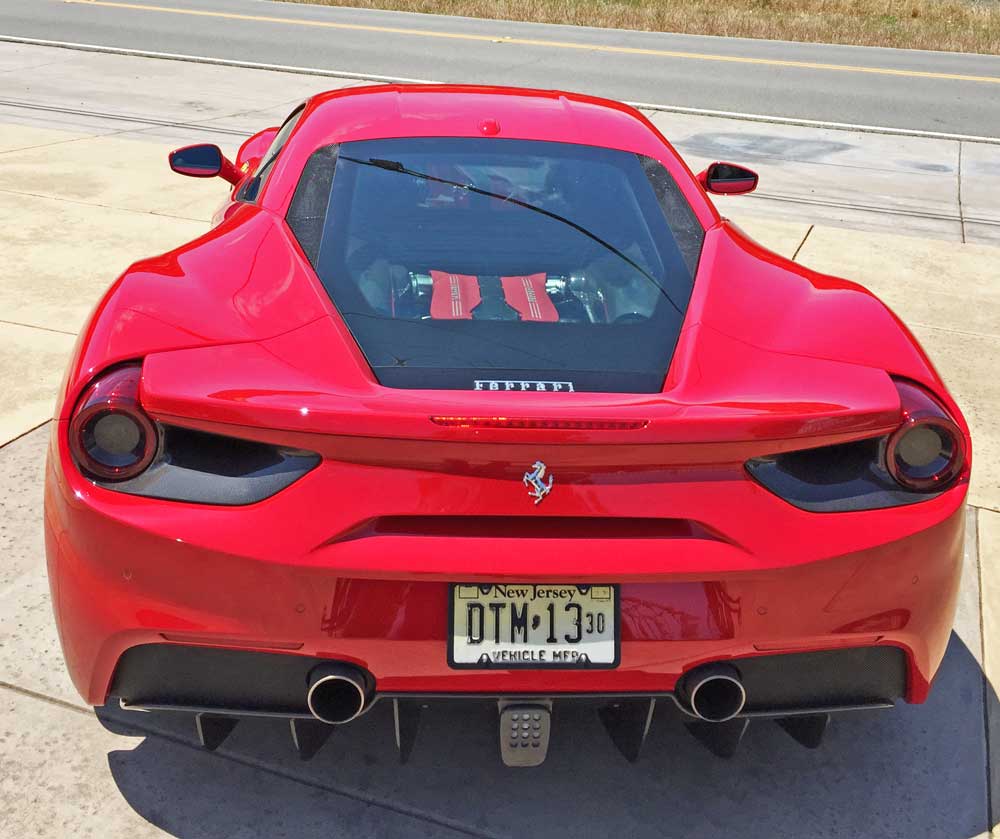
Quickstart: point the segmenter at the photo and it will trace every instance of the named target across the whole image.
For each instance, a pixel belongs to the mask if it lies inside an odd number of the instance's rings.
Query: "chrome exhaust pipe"
[[[742,711],[746,701],[746,692],[736,668],[730,665],[719,663],[701,666],[684,677],[680,692],[696,717],[709,722],[725,722],[734,718]]]
[[[337,662],[329,662],[317,666],[310,673],[308,679],[307,705],[310,712],[317,720],[329,724],[342,724],[352,721],[361,714],[368,704],[371,693],[372,678],[364,671],[354,666]]]

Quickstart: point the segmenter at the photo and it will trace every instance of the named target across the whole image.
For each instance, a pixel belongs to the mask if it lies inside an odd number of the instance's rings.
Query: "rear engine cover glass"
[[[413,138],[354,142],[321,148],[308,160],[288,214],[289,224],[381,384],[391,387],[490,390],[658,392],[662,387],[686,310],[705,232],[664,166],[651,158],[613,149],[550,142],[469,138]]]

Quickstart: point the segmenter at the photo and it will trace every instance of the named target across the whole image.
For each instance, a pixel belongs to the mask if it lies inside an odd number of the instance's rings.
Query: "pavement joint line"
[[[796,261],[798,255],[804,245],[809,237],[815,226],[814,224],[810,224],[803,238],[797,247],[791,258],[791,261]]]
[[[47,195],[17,190],[13,190],[0,188],[0,193],[22,196],[73,204],[82,206],[99,208],[145,216],[149,216],[209,224],[210,219],[184,216],[136,209],[74,199],[61,196]],[[12,321],[0,321],[2,322],[15,323]],[[36,329],[45,327],[32,327]],[[53,332],[62,330],[49,330]],[[26,324],[19,325],[32,326]]]
[[[206,124],[222,119],[226,119],[253,116],[266,112],[278,107],[286,108],[290,106],[294,107],[298,105],[303,101],[303,97],[297,97],[290,99],[285,99],[263,107],[248,109],[229,113],[221,116],[209,118],[203,121]]]
[[[47,419],[36,425],[18,434],[14,437],[5,441],[0,441],[0,450],[42,428],[52,421],[52,417]],[[0,681],[0,687],[4,687],[8,686],[7,682]],[[13,689],[14,689],[14,686],[9,686]]]
[[[44,105],[23,100],[10,100],[0,99],[0,107],[8,107],[66,114],[134,123],[138,126],[153,127],[173,127],[185,129],[199,129],[245,137],[249,136],[246,131],[222,126],[212,126],[201,123],[193,123],[176,120],[163,120],[147,116],[134,117],[130,115],[105,112],[59,106]],[[132,130],[141,130],[137,129],[123,129],[123,133]],[[223,115],[212,119],[228,118]],[[0,35],[0,42],[5,39]]]
[[[977,338],[984,338],[994,341],[1000,341],[1000,335],[983,332],[964,330],[932,324],[928,324],[918,320],[911,320],[907,322],[916,327],[954,334]]]
[[[849,163],[827,160],[819,160],[790,156],[784,157],[778,154],[761,153],[754,150],[745,149],[740,151],[741,157],[748,165],[758,162],[771,162],[781,164],[789,163],[807,166],[822,167],[828,169],[843,169],[860,171],[866,173],[897,174],[901,169],[872,165]],[[681,153],[710,158],[717,152],[699,147],[698,142],[692,143],[690,137],[669,142]],[[905,170],[907,177],[933,178],[937,179],[954,177],[955,172],[945,171],[924,171],[916,169]]]
[[[0,107],[40,110],[51,113],[58,113],[89,117],[96,119],[108,119],[134,123],[136,127],[93,133],[67,139],[4,150],[0,150],[1,155],[101,138],[142,133],[155,130],[160,127],[177,127],[185,130],[232,134],[242,138],[250,136],[246,131],[223,127],[215,127],[202,123],[180,123],[160,121],[154,118],[134,119],[126,115],[54,106],[48,106],[21,100],[0,100]],[[208,122],[218,119],[226,119],[244,114],[240,112],[211,118]]]
[[[968,223],[991,225],[995,226],[1000,225],[1000,217],[991,217],[968,215],[967,213],[963,213],[964,221]]]
[[[876,67],[705,53],[580,42],[445,31],[407,27],[395,27],[350,23],[310,18],[282,17],[274,15],[261,15],[124,2],[116,0],[61,0],[65,4],[222,19],[281,25],[301,26],[410,36],[559,49],[742,64],[837,72],[845,72],[966,82],[1000,84],[1000,77],[921,71],[898,68]]]
[[[966,235],[964,213],[962,201],[962,153],[963,149],[962,142],[958,141],[958,148],[957,175],[957,197],[961,234],[961,240],[963,244],[966,243]]]
[[[986,634],[983,613],[983,585],[982,562],[979,533],[980,508],[968,503],[967,508],[971,511],[974,523],[972,530],[974,543],[973,548],[977,566],[977,579],[979,598],[980,659],[983,663],[983,670],[985,675],[986,657]]]
[[[987,673],[988,665],[986,655],[986,633],[984,617],[983,578],[983,559],[981,551],[982,544],[980,522],[981,518],[979,509],[972,505],[968,505],[973,510],[974,526],[975,552],[977,563],[979,598],[979,620],[982,668],[981,669],[984,736],[985,746],[985,790],[987,825],[992,836],[993,819],[992,776],[989,697],[991,685]]]
[[[952,221],[959,222],[961,217],[956,214],[898,207],[890,207],[852,202],[845,202],[829,200],[815,199],[804,196],[795,196],[761,192],[747,196],[752,200],[756,201],[767,200],[782,202],[853,210],[876,213],[882,215],[895,215],[944,221]],[[986,225],[1000,226],[1000,220],[982,218],[978,219],[968,217],[965,219]]]
[[[60,145],[69,144],[81,140],[104,136],[113,136],[123,132],[115,131],[104,134],[96,134],[44,143],[37,144],[9,149],[0,150],[0,155],[9,154],[43,148],[47,148]]]
[[[228,751],[207,751],[195,743],[177,735],[146,726],[137,721],[125,720],[115,717],[112,721],[129,730],[139,732],[137,736],[156,737],[208,756],[232,762],[248,768],[264,772],[298,784],[346,798],[368,806],[387,810],[403,816],[436,825],[457,833],[481,839],[500,839],[500,835],[481,830],[445,816],[440,816],[415,807],[386,800],[360,791],[334,784],[324,784],[302,777],[259,760],[234,754]],[[50,705],[101,721],[92,708],[87,708],[25,688],[0,679],[0,688]]]
[[[72,711],[85,716],[91,716],[93,713],[92,709],[83,707],[67,701],[53,697],[47,695],[0,679],[0,688],[4,689],[28,698],[37,700],[63,709]]]
[[[437,80],[411,78],[289,65],[284,65],[184,54],[159,52],[55,40],[30,38],[0,34],[0,42],[18,43],[90,52],[207,64],[212,65],[367,81],[410,84],[442,84]],[[726,119],[854,132],[971,142],[1000,145],[1000,137],[994,137],[829,121],[699,108],[624,100],[626,104],[638,109]]]
[[[27,323],[5,319],[0,319],[0,324],[10,325],[33,329],[37,329],[41,330],[65,335],[74,337],[79,333],[42,326],[35,324]]]
[[[5,70],[0,70],[0,75],[11,73],[16,73],[28,70],[32,70],[64,63],[72,59],[65,58],[60,61],[48,61],[38,64],[33,65],[12,67]]]
[[[758,114],[629,101],[625,103],[637,108],[672,113],[723,118],[740,120],[865,133],[871,133],[989,144],[1000,145],[1000,137],[994,137],[883,126],[879,126],[800,118]]]
[[[980,675],[982,686],[982,694],[985,755],[985,796],[986,822],[988,826],[993,826],[993,808],[991,776],[992,772],[990,749],[990,720],[989,703],[990,683],[984,671]]]

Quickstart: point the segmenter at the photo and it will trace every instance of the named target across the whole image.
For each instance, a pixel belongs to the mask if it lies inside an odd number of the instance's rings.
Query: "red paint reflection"
[[[733,638],[742,613],[740,599],[729,595],[724,584],[717,582],[701,583],[677,583],[625,585],[622,590],[622,639],[632,641],[675,640],[713,640]]]

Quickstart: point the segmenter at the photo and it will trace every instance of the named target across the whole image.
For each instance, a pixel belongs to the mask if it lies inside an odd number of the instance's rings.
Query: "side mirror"
[[[201,144],[184,147],[173,151],[169,154],[169,163],[172,170],[180,174],[192,177],[206,178],[219,176],[228,182],[235,185],[241,179],[233,164],[225,157],[217,145],[211,144]]]
[[[704,189],[710,193],[731,195],[748,193],[754,191],[758,185],[759,177],[754,171],[734,164],[722,162],[716,162],[711,164],[701,173],[697,177]]]

